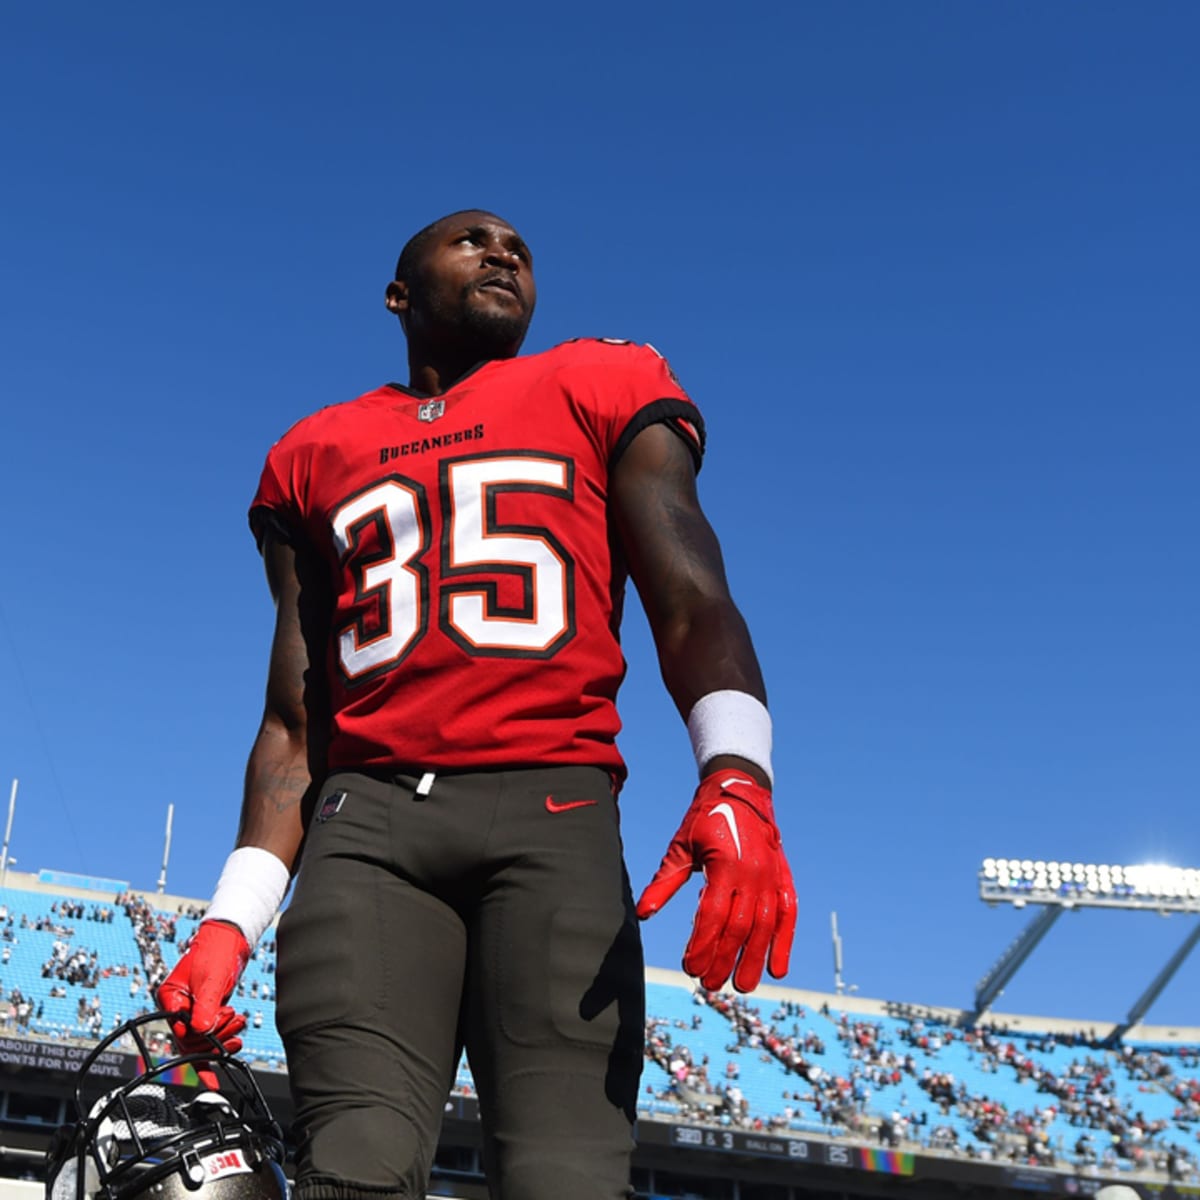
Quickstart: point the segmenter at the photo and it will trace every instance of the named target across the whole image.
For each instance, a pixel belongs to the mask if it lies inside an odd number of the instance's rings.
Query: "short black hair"
[[[415,233],[404,246],[397,260],[394,276],[396,280],[410,280],[426,247],[436,230],[445,222],[453,218],[471,213],[477,213],[489,216],[497,216],[489,210],[479,208],[468,208],[455,211],[438,218]]]

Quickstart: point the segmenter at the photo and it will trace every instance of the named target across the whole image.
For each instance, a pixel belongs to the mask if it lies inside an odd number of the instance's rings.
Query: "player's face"
[[[537,300],[531,254],[523,239],[506,221],[481,211],[453,215],[438,224],[427,242],[413,278],[400,286],[404,293],[403,312],[407,337],[435,344],[455,344],[478,353],[479,358],[515,355],[524,338]]]

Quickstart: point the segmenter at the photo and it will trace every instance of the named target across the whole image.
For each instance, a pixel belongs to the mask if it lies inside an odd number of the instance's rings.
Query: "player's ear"
[[[402,280],[393,280],[387,284],[385,301],[387,309],[398,317],[402,324],[405,322],[409,308],[409,293],[407,281]]]

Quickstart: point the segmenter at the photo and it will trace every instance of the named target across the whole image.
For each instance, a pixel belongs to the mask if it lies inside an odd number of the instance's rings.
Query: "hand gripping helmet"
[[[284,1156],[281,1134],[248,1067],[221,1048],[214,1038],[212,1053],[164,1057],[151,1051],[148,1026],[165,1020],[165,1013],[157,1012],[126,1022],[101,1041],[79,1067],[73,1098],[77,1121],[59,1129],[47,1153],[46,1200],[241,1200],[287,1200],[288,1187],[280,1166]],[[139,1054],[141,1074],[87,1106],[90,1098],[112,1080],[102,1072],[104,1051],[123,1049],[122,1040]],[[175,1082],[184,1074],[194,1077],[195,1068],[208,1069],[219,1081],[219,1091],[190,1088]]]

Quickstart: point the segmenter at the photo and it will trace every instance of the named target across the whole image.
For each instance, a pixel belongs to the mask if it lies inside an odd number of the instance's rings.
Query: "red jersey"
[[[436,398],[393,383],[302,419],[271,449],[251,511],[251,524],[259,541],[268,522],[290,541],[311,545],[328,565],[335,608],[325,662],[332,703],[329,768],[396,767],[457,769],[575,762],[625,772],[615,741],[620,725],[614,701],[626,668],[618,640],[626,571],[607,519],[610,470],[635,436],[650,424],[666,422],[687,442],[699,467],[703,444],[703,421],[662,357],[649,347],[587,339],[568,342],[538,355],[487,362]]]

